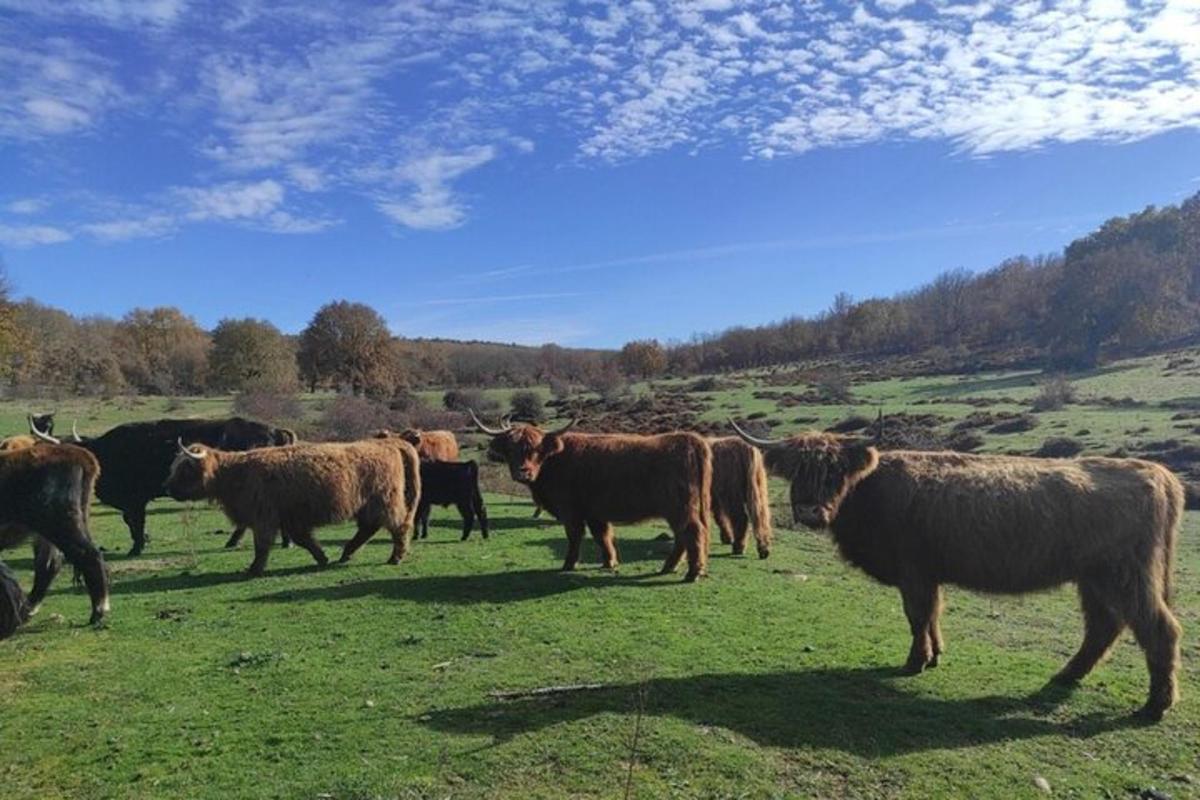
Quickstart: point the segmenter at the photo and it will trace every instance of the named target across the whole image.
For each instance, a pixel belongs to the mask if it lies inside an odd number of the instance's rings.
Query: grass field
[[[87,596],[62,579],[30,626],[0,646],[0,787],[8,798],[327,798],[624,797],[628,779],[631,797],[1012,798],[1044,796],[1034,779],[1045,778],[1055,796],[1125,798],[1152,787],[1176,799],[1200,795],[1200,513],[1187,513],[1177,568],[1177,612],[1184,627],[1182,701],[1159,726],[1140,727],[1129,714],[1143,702],[1148,681],[1140,652],[1127,635],[1080,689],[1067,696],[1044,691],[1045,680],[1074,652],[1083,632],[1070,589],[1018,598],[989,598],[950,588],[944,626],[949,651],[939,668],[912,679],[897,675],[909,641],[898,595],[839,563],[825,537],[780,528],[771,559],[733,558],[715,541],[709,579],[690,586],[654,574],[664,553],[663,524],[619,529],[622,568],[614,575],[589,566],[572,575],[555,572],[566,544],[559,525],[529,519],[533,507],[522,497],[489,495],[494,536],[459,544],[453,512],[435,512],[437,525],[398,568],[382,565],[390,546],[382,535],[346,566],[317,569],[303,551],[275,549],[266,578],[245,580],[250,550],[222,551],[224,519],[212,509],[162,502],[152,508],[146,556],[127,559],[128,534],[111,508],[96,507],[92,528],[109,553],[114,585],[112,620],[101,631],[86,627]],[[1144,359],[1076,380],[1082,402],[1045,414],[1031,433],[987,437],[986,450],[1031,448],[1052,431],[1089,428],[1088,449],[1102,451],[1139,437],[1180,436],[1170,410],[1200,392],[1196,378],[1164,374],[1161,359]],[[829,421],[877,407],[965,416],[969,397],[1009,398],[1014,409],[1036,391],[1034,374],[884,380],[854,386],[855,404],[779,409],[742,389],[713,393],[707,415],[767,411],[788,432],[801,413]],[[164,400],[124,408],[76,402],[71,408],[100,428],[119,420],[159,416]],[[604,683],[598,690],[531,699],[501,700],[492,693],[576,683]],[[176,413],[222,413],[227,399],[186,401]],[[0,405],[0,423],[20,431],[23,404]],[[1087,402],[1106,395],[1146,401],[1144,407],[1116,408]],[[331,555],[351,531],[342,525],[320,533]],[[4,554],[29,586],[28,550]]]

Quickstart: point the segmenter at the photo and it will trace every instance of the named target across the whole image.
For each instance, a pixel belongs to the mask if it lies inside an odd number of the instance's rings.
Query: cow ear
[[[863,444],[855,444],[846,447],[843,452],[847,467],[847,474],[851,480],[856,482],[864,478],[877,468],[879,461],[879,454],[875,447]]]
[[[544,436],[542,440],[541,449],[544,458],[554,455],[563,451],[564,447],[563,437],[556,433],[551,433]]]

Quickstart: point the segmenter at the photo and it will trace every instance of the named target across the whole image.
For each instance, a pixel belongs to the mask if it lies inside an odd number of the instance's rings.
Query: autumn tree
[[[285,336],[270,322],[250,318],[221,320],[212,333],[212,349],[209,359],[209,383],[213,388],[226,391],[288,393],[297,388],[297,367],[294,349]]]
[[[133,309],[116,325],[114,341],[122,371],[127,381],[144,393],[167,394],[198,393],[204,390],[210,340],[207,333],[191,318],[175,307],[159,307],[150,309]]]
[[[668,361],[666,351],[656,339],[632,341],[624,345],[619,355],[619,362],[622,370],[626,375],[639,377],[644,379],[652,377],[661,373],[666,369]]]
[[[312,391],[323,384],[348,389],[355,395],[371,394],[378,395],[390,394],[398,382],[399,351],[393,347],[391,335],[384,320],[375,310],[364,304],[338,300],[320,308],[300,336],[298,359],[301,376]]]

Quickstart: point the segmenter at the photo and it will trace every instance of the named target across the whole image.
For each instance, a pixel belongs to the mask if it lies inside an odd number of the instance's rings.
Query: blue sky
[[[327,299],[360,299],[379,309],[397,334],[607,346],[650,335],[664,340],[821,310],[839,290],[860,298],[908,289],[949,268],[984,269],[1011,255],[1052,252],[1107,218],[1200,192],[1200,5],[1194,0],[866,0],[680,0],[613,3],[518,0],[311,4],[249,0],[0,0],[0,252],[18,292],[81,314],[120,315],[134,306],[177,304],[207,327],[226,316],[262,316],[296,332]]]

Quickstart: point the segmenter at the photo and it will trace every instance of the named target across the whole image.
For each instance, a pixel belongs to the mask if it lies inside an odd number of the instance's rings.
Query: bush
[[[1074,387],[1063,376],[1057,375],[1042,383],[1040,391],[1034,399],[1032,405],[1033,411],[1045,411],[1061,409],[1065,405],[1075,401],[1075,394]]]
[[[452,411],[465,412],[472,410],[478,413],[499,411],[500,404],[497,400],[488,397],[481,389],[467,388],[449,390],[443,396],[443,404],[446,409]]]
[[[1077,440],[1069,437],[1052,437],[1045,440],[1041,447],[1033,453],[1034,456],[1046,458],[1069,458],[1077,455],[1085,449],[1083,444]]]
[[[400,427],[395,424],[397,420],[385,404],[362,397],[350,395],[341,395],[328,404],[319,422],[319,434],[322,439],[338,441],[352,441],[366,438],[373,431],[383,428]]]
[[[557,378],[551,378],[549,381],[549,389],[552,396],[558,400],[567,400],[572,394],[572,390],[570,385],[567,381]]]
[[[1037,426],[1039,422],[1037,418],[1029,414],[1022,414],[1020,415],[1006,419],[997,423],[990,428],[989,432],[995,434],[1006,434],[1024,432],[1031,430]]]
[[[515,420],[539,424],[545,419],[545,413],[542,399],[536,391],[522,390],[513,393],[510,399],[510,408],[512,416]]]
[[[627,390],[627,386],[621,372],[611,367],[601,370],[589,380],[589,388],[597,394],[607,403],[616,402]]]
[[[822,399],[828,402],[841,403],[847,403],[851,401],[850,384],[849,377],[842,370],[834,368],[823,370],[812,376],[811,383],[814,388]]]
[[[872,420],[867,417],[859,415],[853,415],[829,427],[826,430],[833,433],[849,433],[863,430],[874,424]]]
[[[243,392],[236,396],[233,403],[234,413],[273,424],[296,422],[303,416],[303,410],[298,397],[294,394],[266,392]]]

